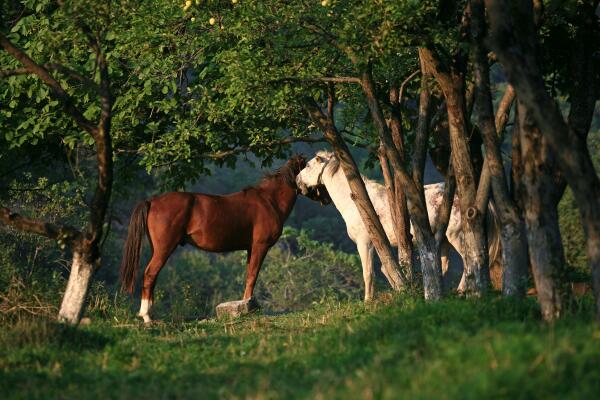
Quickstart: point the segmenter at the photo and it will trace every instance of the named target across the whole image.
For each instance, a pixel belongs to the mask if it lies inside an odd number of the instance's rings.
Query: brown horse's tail
[[[120,278],[123,289],[132,294],[135,287],[137,272],[139,268],[139,264],[143,234],[147,234],[147,218],[150,202],[146,201],[141,201],[134,209],[129,223],[128,232],[124,248],[120,271]]]

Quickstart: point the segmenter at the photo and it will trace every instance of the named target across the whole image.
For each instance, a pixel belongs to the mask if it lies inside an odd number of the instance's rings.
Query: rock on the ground
[[[245,300],[241,300],[226,302],[220,304],[216,306],[216,315],[218,319],[223,316],[238,317],[248,314],[258,309],[259,307],[257,300],[253,297],[249,299]]]

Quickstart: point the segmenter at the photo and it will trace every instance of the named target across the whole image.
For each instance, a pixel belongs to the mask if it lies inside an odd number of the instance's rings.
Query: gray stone
[[[216,315],[218,319],[224,316],[228,316],[234,318],[251,313],[259,308],[257,300],[253,296],[249,299],[245,300],[241,300],[226,302],[220,304],[216,306]]]

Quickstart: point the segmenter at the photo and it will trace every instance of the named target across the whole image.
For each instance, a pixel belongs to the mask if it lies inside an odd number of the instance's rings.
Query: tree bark
[[[383,145],[380,145],[378,153],[386,190],[393,226],[395,236],[397,241],[398,249],[398,261],[407,279],[407,284],[413,285],[412,257],[412,248],[407,235],[406,226],[410,229],[408,222],[408,218],[404,219],[404,217],[408,217],[408,213],[406,207],[406,201],[401,190],[396,189],[394,180]],[[406,212],[406,216],[401,216],[403,212]],[[404,207],[401,206],[401,202],[404,202]],[[398,191],[402,195],[399,198]]]
[[[407,172],[403,164],[402,159],[394,144],[380,106],[375,93],[375,85],[369,68],[361,74],[361,84],[373,120],[385,149],[386,155],[398,177],[399,184],[406,195],[410,217],[415,234],[418,251],[421,261],[425,300],[436,300],[441,298],[442,294],[441,263],[440,259],[437,255],[435,239],[432,232],[427,215],[426,205],[424,204],[419,190]]]
[[[489,285],[488,255],[486,239],[483,221],[483,217],[476,207],[476,186],[467,138],[467,129],[465,115],[466,108],[464,99],[463,78],[460,73],[446,69],[437,58],[432,51],[426,48],[422,48],[422,55],[427,65],[439,84],[445,97],[448,114],[451,149],[451,159],[456,176],[464,239],[464,249],[465,291],[467,295],[479,296],[486,291]]]
[[[544,137],[524,105],[519,100],[518,105],[520,143],[523,166],[523,178],[524,195],[523,201],[527,233],[527,239],[529,246],[529,256],[542,314],[545,320],[552,320],[561,316],[564,312],[570,300],[570,288],[566,278],[567,270],[558,222],[558,216],[557,205],[561,194],[556,185],[555,173],[556,169],[555,160]]]
[[[437,218],[434,227],[436,244],[439,251],[443,243],[446,239],[446,233],[454,201],[456,189],[456,181],[452,165],[450,162],[446,175],[444,185],[444,193]]]
[[[584,140],[587,139],[593,117],[596,101],[598,97],[598,72],[595,68],[595,55],[598,46],[596,40],[600,29],[598,17],[594,15],[600,1],[584,1],[577,16],[579,24],[573,45],[574,45],[571,70],[573,84],[569,93],[570,109],[568,119],[569,126],[576,135]]]
[[[420,61],[422,74],[421,79],[421,85],[419,97],[418,116],[415,138],[414,150],[411,164],[412,166],[412,174],[413,180],[418,187],[423,187],[424,182],[423,178],[424,174],[427,151],[427,143],[429,136],[429,125],[431,117],[431,98],[429,86],[430,72],[428,71],[421,55],[421,49],[419,49]],[[423,202],[424,200],[424,194],[423,192]]]
[[[71,269],[68,282],[58,315],[59,322],[63,322],[74,325],[78,324],[81,319],[84,310],[88,291],[95,269],[94,265],[89,261],[89,255],[74,248],[72,258]]]
[[[477,91],[477,98],[476,103],[479,125],[484,141],[486,151],[485,155],[484,170],[489,170],[488,175],[490,180],[501,225],[501,233],[503,269],[503,284],[502,291],[505,296],[517,296],[522,297],[526,294],[527,262],[527,244],[524,233],[524,226],[516,206],[510,197],[501,156],[496,124],[494,118],[492,99],[490,87],[489,64],[484,42],[486,34],[485,14],[483,0],[471,0],[472,21],[471,26],[474,66],[474,78]],[[489,192],[489,188],[483,187],[487,184],[482,178],[479,183],[479,189],[483,192]],[[510,87],[506,90],[509,96],[512,91]],[[504,99],[503,103],[512,103]],[[487,211],[487,194],[485,200]]]
[[[382,264],[382,270],[394,290],[399,290],[406,285],[406,279],[402,275],[393,253],[392,248],[382,225],[370,199],[363,180],[356,164],[346,144],[334,124],[332,119],[324,115],[318,104],[311,99],[306,99],[305,106],[311,119],[322,131],[326,139],[331,145],[340,162],[343,171],[348,181],[356,206]]]
[[[596,316],[600,321],[600,181],[595,170],[585,141],[568,127],[554,101],[546,91],[543,79],[537,63],[535,52],[537,41],[535,30],[533,26],[532,6],[530,2],[511,2],[504,0],[486,0],[492,29],[493,47],[507,74],[509,80],[515,88],[519,100],[525,106],[556,156],[559,167],[572,189],[579,208],[581,219],[586,236],[586,247],[592,274],[592,281],[596,302]]]
[[[495,120],[495,127],[499,146],[501,146],[504,140],[505,128],[508,121],[511,108],[515,98],[514,88],[510,85],[508,85],[497,109]],[[491,191],[491,176],[487,158],[486,156],[482,169],[477,191],[477,206],[483,216],[486,214]]]
[[[395,201],[394,205],[395,229],[398,245],[398,256],[399,262],[405,269],[407,278],[410,284],[414,285],[412,238],[410,230],[410,219],[408,211],[407,200],[401,185],[401,179],[398,172],[394,172],[393,175],[394,182],[393,186],[394,190],[393,196]],[[389,125],[393,142],[403,162],[405,161],[405,154],[401,114],[401,105],[403,88],[398,88],[396,83],[390,91],[390,100],[391,108]],[[385,146],[381,144],[381,150],[380,154],[387,160],[385,153]],[[414,74],[403,82],[403,86]]]

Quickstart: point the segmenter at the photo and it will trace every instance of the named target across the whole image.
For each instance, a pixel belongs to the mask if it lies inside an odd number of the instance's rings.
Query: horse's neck
[[[288,184],[282,179],[278,179],[260,188],[264,197],[269,200],[283,220],[287,219],[295,203],[297,195],[296,190]]]
[[[351,196],[351,191],[347,179],[340,167],[335,174],[327,173],[323,175],[322,179],[332,200],[332,201],[341,214],[345,221],[352,220],[353,214],[356,208]]]

